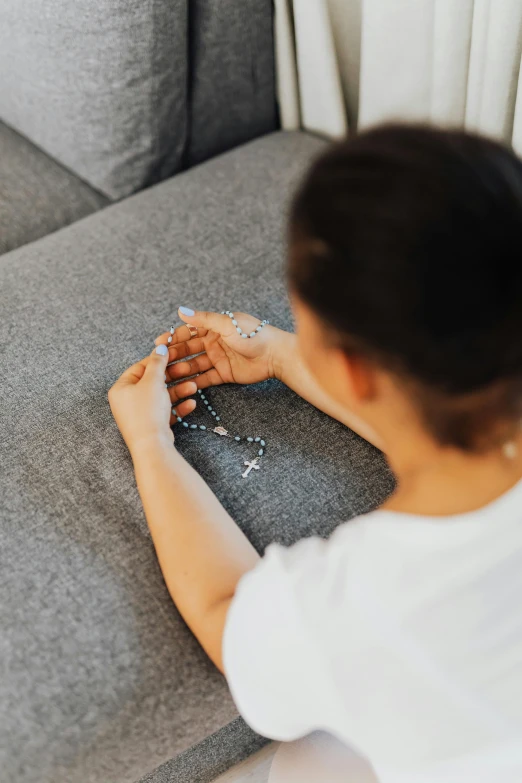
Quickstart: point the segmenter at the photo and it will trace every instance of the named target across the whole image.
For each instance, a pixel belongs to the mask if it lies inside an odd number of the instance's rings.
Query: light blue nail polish
[[[180,307],[179,308],[179,312],[184,315],[189,317],[195,315],[195,311],[193,309],[186,307],[182,306]]]
[[[157,346],[155,350],[156,354],[160,355],[161,356],[166,356],[168,353],[168,349],[166,345],[162,344],[158,346]]]

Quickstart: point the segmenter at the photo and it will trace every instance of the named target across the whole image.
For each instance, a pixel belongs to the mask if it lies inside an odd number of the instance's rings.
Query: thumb
[[[187,307],[178,307],[178,313],[180,317],[185,323],[201,328],[214,331],[219,333],[223,333],[225,327],[227,327],[230,323],[228,316],[216,312],[200,311],[196,311]]]
[[[151,379],[157,379],[164,382],[165,373],[169,355],[169,351],[167,345],[161,344],[156,347],[150,356],[145,370],[144,377]]]

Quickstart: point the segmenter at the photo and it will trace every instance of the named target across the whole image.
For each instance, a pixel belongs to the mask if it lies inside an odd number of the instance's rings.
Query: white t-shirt
[[[288,548],[271,545],[259,565],[241,580],[227,617],[223,651],[226,676],[239,711],[254,730],[276,740],[291,741],[321,730],[370,760],[380,783],[516,783],[522,780],[522,483],[481,510],[456,516],[435,518],[377,511],[340,526],[327,542],[313,537]],[[315,762],[318,771],[329,762],[320,742]],[[328,776],[317,771],[316,783],[327,783]]]

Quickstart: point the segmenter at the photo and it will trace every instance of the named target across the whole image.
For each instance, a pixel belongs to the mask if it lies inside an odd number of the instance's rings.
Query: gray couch
[[[175,15],[150,31],[161,36],[182,20],[186,38],[178,96],[180,117],[169,146],[163,129],[137,151],[110,149],[103,134],[91,129],[92,150],[83,138],[80,164],[74,169],[74,149],[65,142],[62,156],[57,133],[29,120],[35,101],[11,95],[10,75],[0,77],[0,117],[31,140],[0,125],[0,240],[7,251],[0,259],[1,436],[0,441],[0,783],[206,783],[264,743],[239,719],[223,677],[214,669],[182,621],[168,595],[159,570],[135,486],[130,459],[109,412],[106,391],[124,368],[150,350],[153,338],[170,325],[179,304],[212,309],[243,308],[287,329],[292,326],[284,281],[284,221],[289,192],[324,142],[305,134],[276,131],[270,0],[152,3]],[[375,507],[389,491],[393,482],[380,454],[350,431],[318,412],[276,381],[248,388],[224,387],[209,393],[225,420],[266,435],[269,445],[264,469],[246,481],[238,480],[237,452],[219,440],[181,430],[178,447],[198,469],[260,552],[273,540],[289,544],[312,533],[327,537],[338,523]],[[12,25],[29,24],[13,0],[1,0]],[[92,30],[85,19],[75,27],[62,19],[55,32]],[[130,146],[138,137],[139,126],[111,137],[118,147],[126,132]],[[153,81],[154,86],[175,83],[173,75]],[[190,169],[190,165],[227,150],[232,150]],[[138,3],[111,4],[137,12]],[[70,140],[75,128],[65,127],[64,137]],[[62,125],[77,119],[64,114]],[[45,17],[46,36],[53,22]]]

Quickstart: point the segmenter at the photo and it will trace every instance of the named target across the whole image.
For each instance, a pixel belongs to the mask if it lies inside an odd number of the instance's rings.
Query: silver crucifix
[[[246,478],[253,469],[256,470],[260,470],[260,466],[256,463],[258,463],[258,458],[254,458],[251,462],[247,461],[244,462],[244,465],[248,466],[246,471],[242,474],[242,478]]]

